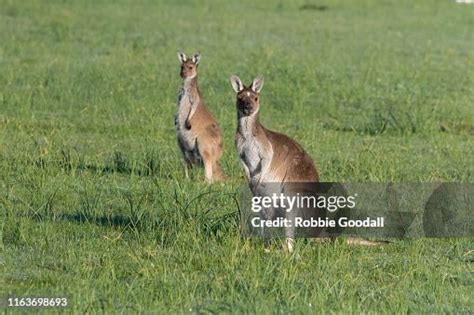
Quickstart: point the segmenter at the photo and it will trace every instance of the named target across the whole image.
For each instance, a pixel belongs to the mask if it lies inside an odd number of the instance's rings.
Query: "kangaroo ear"
[[[199,63],[201,56],[199,52],[197,52],[193,54],[192,61],[197,65]]]
[[[252,90],[257,93],[261,93],[260,92],[263,87],[264,79],[262,76],[257,76],[254,80],[251,87]]]
[[[187,61],[187,59],[186,55],[182,52],[178,52],[177,54],[178,58],[179,59],[181,63],[183,63]]]
[[[238,93],[243,90],[243,85],[239,77],[235,75],[232,75],[230,78],[231,83],[233,88],[236,93]]]

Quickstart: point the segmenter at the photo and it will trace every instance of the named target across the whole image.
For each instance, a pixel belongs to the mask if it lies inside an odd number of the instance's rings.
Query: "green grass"
[[[259,74],[265,75],[261,112],[263,124],[297,139],[317,162],[323,181],[371,182],[473,181],[474,149],[474,7],[449,1],[236,1],[26,1],[0,0],[0,205],[2,209],[2,278],[0,296],[69,296],[72,313],[118,312],[232,313],[471,313],[474,308],[473,288],[472,239],[433,239],[399,240],[380,248],[349,247],[341,241],[330,244],[313,244],[300,240],[293,256],[276,248],[266,255],[260,241],[242,238],[239,233],[239,192],[244,180],[232,141],[236,126],[235,99],[228,77],[237,73],[246,84]],[[174,133],[174,115],[180,79],[176,52],[201,50],[200,89],[222,128],[226,147],[221,165],[232,180],[224,185],[205,185],[202,170],[194,172],[195,180],[186,180]]]

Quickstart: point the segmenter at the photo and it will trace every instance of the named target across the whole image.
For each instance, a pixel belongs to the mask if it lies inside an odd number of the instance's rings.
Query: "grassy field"
[[[246,84],[259,74],[265,75],[261,113],[263,124],[297,139],[317,162],[322,181],[371,182],[472,182],[474,178],[474,6],[457,4],[453,1],[305,1],[108,1],[104,0],[66,1],[0,0],[0,199],[2,230],[0,296],[68,296],[72,313],[130,313],[134,312],[211,313],[468,313],[474,312],[473,239],[423,239],[397,240],[381,248],[350,247],[341,241],[318,245],[298,240],[294,256],[276,248],[265,254],[261,241],[243,238],[239,234],[239,190],[245,183],[232,141],[236,127],[235,96],[228,77],[237,73]],[[222,168],[232,179],[224,185],[205,185],[202,170],[194,171],[194,180],[186,180],[173,129],[179,83],[177,50],[202,52],[199,81],[202,93],[222,128],[225,144]]]

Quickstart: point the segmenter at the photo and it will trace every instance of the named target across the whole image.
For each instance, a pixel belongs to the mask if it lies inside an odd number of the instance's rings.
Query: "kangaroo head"
[[[264,80],[262,76],[257,76],[249,87],[244,86],[241,81],[239,77],[233,75],[230,79],[233,88],[237,94],[237,102],[236,100],[237,111],[244,116],[249,116],[259,111],[259,95],[262,88]]]
[[[197,76],[197,68],[201,57],[199,52],[194,53],[191,59],[187,59],[186,55],[182,52],[178,52],[178,59],[179,59],[181,63],[181,67],[180,76],[184,79],[188,78],[191,79]]]

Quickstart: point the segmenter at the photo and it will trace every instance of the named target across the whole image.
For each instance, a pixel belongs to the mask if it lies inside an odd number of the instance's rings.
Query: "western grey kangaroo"
[[[178,52],[178,58],[181,63],[180,77],[183,79],[178,98],[177,112],[175,122],[178,144],[183,154],[185,162],[185,172],[187,179],[189,176],[188,171],[192,168],[193,164],[197,165],[204,166],[205,180],[210,183],[225,179],[218,161],[222,157],[223,149],[223,143],[221,133],[218,124],[206,106],[198,87],[198,74],[197,69],[201,57],[199,53],[193,54],[192,58],[188,59],[184,53]]]

